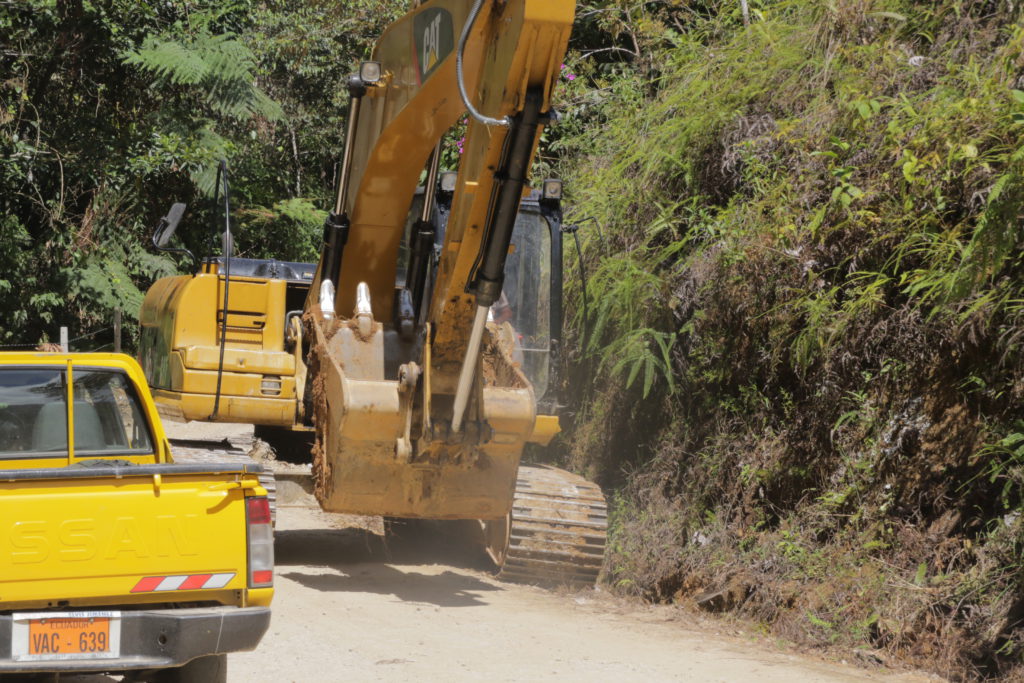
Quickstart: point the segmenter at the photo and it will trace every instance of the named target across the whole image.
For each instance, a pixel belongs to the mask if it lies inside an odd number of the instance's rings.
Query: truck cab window
[[[44,405],[54,405],[59,415],[66,410],[65,388],[62,370],[44,369],[25,369],[11,368],[0,371],[0,458],[7,456],[19,456],[34,450],[36,424]]]
[[[153,452],[148,429],[132,384],[122,373],[98,370],[76,370],[73,376],[75,400],[75,453],[84,455],[92,451],[98,455],[127,454]],[[79,411],[83,412],[80,423]]]
[[[11,368],[0,370],[0,459],[30,455],[51,456],[68,450],[67,424],[68,415],[66,375],[63,369],[27,369]],[[75,455],[80,456],[109,456],[153,453],[152,439],[132,384],[122,373],[104,370],[73,369],[74,399]]]

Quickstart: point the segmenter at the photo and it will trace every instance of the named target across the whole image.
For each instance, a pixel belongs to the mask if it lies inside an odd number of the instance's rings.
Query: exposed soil
[[[713,619],[702,619],[675,607],[645,607],[593,590],[570,594],[502,583],[489,577],[484,558],[460,546],[441,526],[419,525],[386,542],[360,527],[359,519],[297,507],[281,509],[277,532],[277,571],[274,621],[259,650],[230,657],[229,681],[446,680],[747,681],[924,681],[925,677],[861,670],[849,665],[780,651],[767,640]]]
[[[486,555],[463,542],[450,524],[392,522],[390,535],[383,538],[380,519],[331,514],[310,507],[310,495],[292,504],[281,501],[276,532],[276,590],[271,627],[257,651],[229,656],[229,682],[272,681],[489,680],[700,681],[883,681],[922,682],[935,677],[855,667],[874,662],[871,653],[850,652],[848,658],[829,661],[744,630],[728,621],[669,606],[647,606],[594,589],[571,593],[503,583],[492,578]],[[222,441],[243,449],[252,441],[251,426],[191,423],[166,425],[174,438]],[[78,683],[112,683],[115,679],[102,676],[62,678]]]

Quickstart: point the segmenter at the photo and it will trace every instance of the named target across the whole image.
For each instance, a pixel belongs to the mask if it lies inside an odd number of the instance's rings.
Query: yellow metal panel
[[[142,330],[142,362],[152,386],[180,390],[181,376],[174,377],[169,357],[173,351],[199,347],[216,349],[220,339],[219,313],[223,304],[223,278],[213,273],[204,273],[194,276],[176,276],[158,280],[147,292],[140,315]],[[251,371],[269,374],[294,374],[294,363],[281,358],[292,355],[284,352],[284,331],[287,281],[258,278],[231,277],[227,337],[228,341],[225,357],[226,367],[241,364],[250,366]],[[207,352],[200,352],[203,364],[207,363]],[[259,356],[263,353],[270,353],[265,359]]]
[[[295,375],[295,355],[283,351],[247,350],[227,348],[224,353],[224,371],[233,372],[259,373],[269,375],[286,376]],[[189,369],[204,370],[218,370],[220,361],[220,346],[188,346],[180,350],[182,364]]]
[[[257,589],[249,589],[247,592],[246,606],[270,606],[274,592],[274,588],[259,588]]]
[[[277,399],[222,396],[216,422],[229,423],[255,424],[273,426],[292,427],[295,423],[296,403],[294,399]],[[154,391],[156,402],[165,410],[173,414],[180,415],[183,420],[208,421],[213,410],[214,394],[191,394],[161,390]]]
[[[278,399],[282,398],[295,399],[295,386],[294,377],[274,375],[268,377],[273,380],[280,379],[280,393],[275,394],[265,393],[261,390],[261,384],[268,375],[234,371],[226,367],[221,379],[221,395]],[[171,388],[182,392],[212,395],[216,393],[218,373],[216,370],[194,370],[185,366],[180,353],[174,352],[171,356],[171,376],[178,380],[173,382]]]
[[[194,277],[184,276],[176,278],[184,281],[181,286],[174,289],[174,298],[168,301],[160,319],[161,327],[170,327],[170,341],[169,348],[180,348],[192,345],[210,344],[216,337],[216,311],[218,307],[218,279],[216,275],[199,275]]]
[[[534,429],[529,441],[544,446],[549,445],[552,439],[561,431],[558,417],[550,415],[538,415],[536,418]]]
[[[0,595],[4,602],[34,602],[42,606],[67,601],[114,599],[120,601],[142,577],[234,571],[235,577],[224,589],[245,589],[247,582],[247,561],[245,508],[242,489],[217,490],[219,485],[234,480],[236,475],[164,475],[158,492],[151,478],[142,477],[23,481],[0,484]],[[150,595],[149,601],[167,602],[168,594]]]
[[[284,326],[286,282],[282,280],[237,278],[232,277],[229,291],[228,334],[229,348],[233,338],[240,339],[241,335],[231,335],[231,328],[244,329],[259,333],[252,342],[265,351],[284,351]],[[217,319],[217,341],[220,337],[220,308],[223,304],[224,279],[211,275],[205,275],[200,277],[217,277],[216,310],[215,315]]]

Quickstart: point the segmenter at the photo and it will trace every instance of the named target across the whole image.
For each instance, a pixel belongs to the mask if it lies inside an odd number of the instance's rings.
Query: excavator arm
[[[358,283],[366,281],[379,319],[390,320],[398,254],[409,206],[424,167],[436,145],[466,111],[460,93],[456,66],[459,42],[473,6],[469,0],[431,0],[399,19],[380,37],[371,57],[380,64],[380,80],[364,88],[353,128],[348,178],[342,178],[344,202],[335,212],[348,215],[350,226],[336,284],[336,311],[353,311]],[[469,100],[480,112],[493,118],[515,117],[525,110],[529,94],[540,112],[547,112],[575,13],[572,0],[480,0],[477,15],[464,41],[462,79]],[[502,126],[490,126],[470,118],[438,278],[430,308],[430,322],[445,327],[441,337],[466,341],[473,314],[473,300],[465,291],[480,251],[489,219],[493,219],[492,194],[504,181],[498,173],[512,129]],[[528,156],[522,164],[527,169],[540,132],[536,129],[525,146]],[[333,268],[324,255],[312,291],[316,297],[325,268]],[[459,299],[458,305],[450,305],[451,296]]]
[[[314,476],[317,498],[326,510],[398,517],[480,520],[483,542],[507,578],[591,583],[601,568],[606,523],[604,498],[596,486],[560,470],[519,467],[526,442],[547,442],[556,430],[554,416],[537,416],[537,395],[523,371],[523,333],[490,313],[509,302],[503,295],[506,263],[528,181],[527,177],[543,126],[549,121],[551,93],[564,57],[575,10],[572,0],[429,0],[389,27],[350,88],[352,108],[337,200],[325,228],[325,245],[306,307],[315,430]],[[442,227],[429,222],[441,139],[468,111],[468,125],[447,219]],[[410,206],[426,171],[425,207],[409,231]],[[399,264],[404,239],[411,254],[407,263]],[[425,267],[424,244],[434,257],[435,243],[439,253]]]
[[[574,12],[573,0],[430,0],[388,27],[361,72],[372,77],[353,79],[350,127],[336,205],[325,229],[325,244],[307,305],[318,448],[316,462],[319,500],[327,509],[411,517],[496,518],[507,514],[511,506],[519,457],[536,426],[536,399],[510,348],[487,328],[487,312],[501,295],[504,269],[518,208],[567,45]],[[469,109],[471,114],[430,298],[411,345],[398,338],[396,275],[411,199],[440,140]],[[386,366],[398,371],[387,377]]]

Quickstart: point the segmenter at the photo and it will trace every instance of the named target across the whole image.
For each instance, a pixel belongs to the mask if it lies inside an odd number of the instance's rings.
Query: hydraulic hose
[[[230,262],[233,249],[233,241],[230,231],[230,209],[229,186],[227,176],[227,166],[225,161],[221,161],[218,170],[218,189],[223,182],[225,225],[225,238],[223,244],[224,290],[218,370],[214,405],[210,420],[217,418],[221,396],[226,344],[226,334],[229,304]]]
[[[482,114],[474,107],[467,94],[464,81],[463,64],[463,53],[470,33],[477,19],[484,0],[475,0],[462,31],[458,44],[456,54],[456,79],[461,99],[469,114],[476,120],[484,125],[493,126],[509,127],[511,123],[509,117],[493,118]]]

